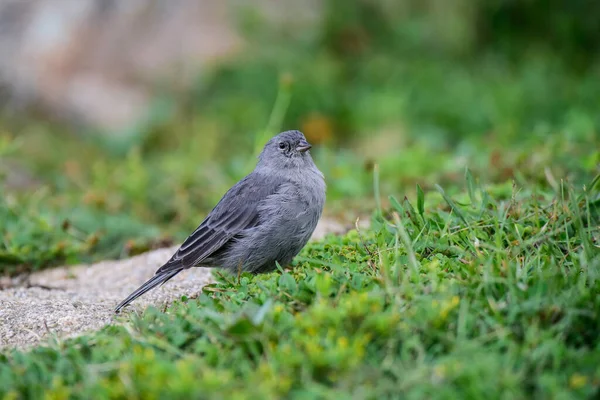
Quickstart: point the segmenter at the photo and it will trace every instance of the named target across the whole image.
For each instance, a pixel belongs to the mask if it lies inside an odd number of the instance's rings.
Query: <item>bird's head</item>
[[[259,156],[259,161],[258,166],[262,168],[270,168],[282,170],[291,168],[296,169],[300,169],[314,165],[313,161],[310,154],[311,145],[300,131],[296,130],[289,130],[281,133],[269,140]]]

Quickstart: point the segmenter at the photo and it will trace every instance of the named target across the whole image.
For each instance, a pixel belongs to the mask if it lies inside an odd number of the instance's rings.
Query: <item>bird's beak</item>
[[[311,149],[312,145],[305,140],[301,140],[298,144],[296,148],[297,151],[303,153],[310,149]]]

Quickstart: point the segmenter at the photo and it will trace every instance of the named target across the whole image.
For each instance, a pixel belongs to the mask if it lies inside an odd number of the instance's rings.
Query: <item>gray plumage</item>
[[[325,200],[325,184],[323,175],[315,165],[308,150],[312,147],[299,130],[281,132],[267,143],[259,156],[259,160],[254,170],[230,189],[200,225],[184,242],[168,262],[158,269],[155,275],[116,307],[116,313],[137,298],[153,288],[166,282],[184,269],[195,267],[219,267],[233,272],[240,270],[256,273],[270,272],[276,268],[276,262],[283,266],[288,265],[306,244],[311,236],[322,213]]]

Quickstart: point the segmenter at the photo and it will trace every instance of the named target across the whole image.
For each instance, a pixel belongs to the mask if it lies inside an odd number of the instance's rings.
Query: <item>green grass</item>
[[[372,216],[371,228],[308,245],[292,269],[259,276],[221,277],[196,299],[184,299],[166,310],[147,309],[142,315],[121,317],[119,324],[79,338],[54,342],[25,351],[7,350],[0,354],[0,398],[451,398],[592,398],[600,391],[600,289],[599,174],[600,88],[590,43],[595,44],[591,22],[568,13],[557,3],[547,13],[556,24],[544,24],[544,29],[564,51],[544,50],[546,44],[530,40],[526,31],[505,30],[517,5],[467,1],[441,10],[436,2],[345,2],[329,0],[324,24],[311,30],[270,27],[254,15],[242,15],[248,49],[208,72],[186,93],[163,92],[149,111],[148,119],[128,132],[105,139],[39,119],[19,121],[0,115],[0,174],[22,171],[36,179],[23,190],[0,178],[0,275],[15,275],[58,265],[124,257],[184,239],[233,183],[250,171],[262,143],[276,130],[300,128],[314,144],[313,156],[328,180],[326,215],[350,221],[363,214]],[[524,27],[542,19],[539,5],[527,4]],[[384,9],[409,5],[397,13]]]
[[[220,277],[218,283],[206,287],[198,299],[184,299],[166,310],[148,309],[141,316],[121,317],[122,323],[89,335],[25,352],[12,351],[0,356],[0,394],[7,398],[139,398],[187,397],[216,398],[398,398],[582,398],[597,394],[600,387],[600,344],[597,333],[600,329],[600,187],[599,178],[583,187],[559,180],[555,191],[550,184],[520,185],[514,181],[485,186],[467,170],[460,185],[421,191],[420,187],[409,198],[389,198],[390,207],[373,213],[372,228],[359,232],[354,230],[341,237],[331,236],[304,249],[293,269],[258,276]]]

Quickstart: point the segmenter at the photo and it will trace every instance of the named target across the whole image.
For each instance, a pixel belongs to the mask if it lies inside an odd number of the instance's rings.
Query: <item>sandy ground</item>
[[[157,268],[167,261],[178,246],[153,251],[125,260],[99,262],[92,265],[85,265],[62,267],[44,271],[31,275],[28,284],[0,291],[0,348],[12,347],[25,348],[46,341],[50,338],[64,338],[74,336],[100,328],[115,321],[114,307],[131,292],[153,275]],[[198,294],[203,286],[212,281],[211,269],[195,268],[181,273],[166,284],[147,293],[125,309],[124,313],[140,310],[151,304],[160,307],[169,303],[183,295],[190,297]],[[329,233],[341,234],[351,227],[323,217],[311,239],[317,241]]]

